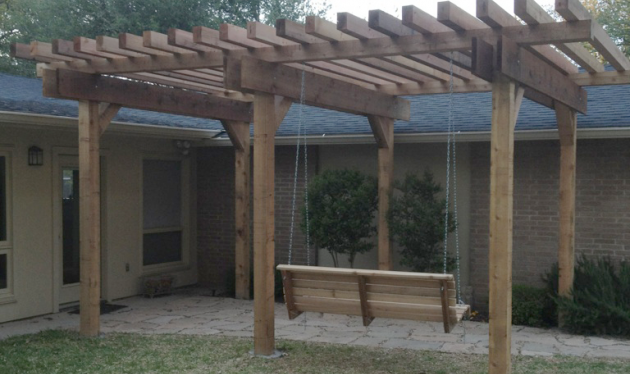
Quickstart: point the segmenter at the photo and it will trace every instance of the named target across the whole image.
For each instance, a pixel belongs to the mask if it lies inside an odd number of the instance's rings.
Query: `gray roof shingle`
[[[56,116],[77,117],[77,106],[75,101],[52,99],[42,97],[42,80],[9,75],[0,74],[0,111],[21,112]],[[296,136],[300,115],[309,135],[347,135],[372,134],[366,117],[306,106],[302,110],[299,104],[294,104],[290,110],[278,132],[279,136]],[[624,86],[610,86],[588,87],[588,115],[578,115],[578,127],[582,129],[611,128],[630,128],[630,85]],[[449,94],[416,96],[408,98],[411,102],[411,122],[397,121],[395,125],[395,133],[400,134],[414,134],[446,132],[449,112]],[[481,93],[453,94],[453,118],[456,130],[466,133],[490,131],[491,109],[491,92]],[[172,127],[214,130],[222,130],[222,126],[218,121],[146,111],[122,108],[114,121]],[[515,130],[552,130],[556,128],[554,111],[524,99]]]
[[[76,118],[78,114],[78,101],[47,98],[42,96],[42,80],[10,75],[0,73],[0,111],[18,112]],[[189,117],[134,109],[122,108],[113,121],[179,128],[188,128],[221,131],[222,127],[219,122],[202,118]]]

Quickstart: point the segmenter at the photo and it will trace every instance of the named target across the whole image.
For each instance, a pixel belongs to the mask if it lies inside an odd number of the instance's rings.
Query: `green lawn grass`
[[[21,373],[64,374],[79,373],[259,373],[422,373],[430,374],[465,373],[470,374],[487,372],[487,355],[470,355],[396,349],[391,350],[331,344],[310,343],[279,340],[277,348],[285,352],[285,356],[279,359],[268,359],[253,357],[249,354],[252,344],[251,339],[208,336],[117,334],[108,334],[98,338],[80,338],[77,333],[66,331],[46,331],[38,334],[14,337],[0,341],[0,373],[6,374]],[[537,358],[520,356],[513,359],[513,373],[568,373],[609,374],[630,372],[630,360],[610,359],[587,359],[570,357]]]

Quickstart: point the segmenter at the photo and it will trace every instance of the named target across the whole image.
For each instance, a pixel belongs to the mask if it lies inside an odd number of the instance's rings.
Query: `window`
[[[63,272],[62,280],[64,285],[79,283],[80,281],[80,217],[79,194],[79,170],[75,167],[62,167],[62,174],[62,264]]]
[[[10,223],[10,205],[10,191],[8,182],[9,174],[8,157],[4,154],[0,153],[0,293],[7,293],[10,288],[10,272],[11,258]]]
[[[184,234],[182,220],[183,216],[182,211],[182,162],[171,160],[143,160],[143,266],[164,264],[183,261],[183,238]]]
[[[6,156],[0,156],[0,242],[7,241],[7,211],[6,204],[7,206],[6,179]]]
[[[1,254],[0,255],[0,290],[4,290],[8,288],[8,254],[4,253],[3,253]]]

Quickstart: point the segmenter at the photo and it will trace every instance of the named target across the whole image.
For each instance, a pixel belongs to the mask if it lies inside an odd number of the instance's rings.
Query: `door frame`
[[[61,293],[63,274],[63,263],[62,259],[63,247],[63,226],[61,196],[63,188],[60,177],[62,169],[62,160],[66,157],[75,157],[77,161],[76,165],[78,166],[78,148],[68,147],[53,147],[52,152],[52,215],[53,229],[52,236],[53,240],[52,261],[53,267],[52,292],[53,312],[58,312],[61,300]],[[101,276],[101,299],[105,300],[109,300],[108,296],[107,229],[107,177],[108,173],[106,152],[101,152],[100,162],[101,164]],[[65,304],[76,303],[74,301]]]

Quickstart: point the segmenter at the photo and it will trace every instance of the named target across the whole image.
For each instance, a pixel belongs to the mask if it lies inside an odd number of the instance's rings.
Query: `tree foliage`
[[[630,57],[630,0],[582,0],[582,4],[603,27],[625,54]],[[593,48],[589,45],[586,47],[595,52]],[[600,60],[604,61],[603,57],[598,53]]]
[[[248,21],[261,21],[272,24],[276,18],[283,17],[301,21],[308,15],[325,15],[329,7],[325,2],[290,0],[91,0],[0,0],[0,71],[25,75],[34,74],[33,64],[8,59],[9,44],[13,42],[28,43],[33,40],[48,41],[55,38],[72,40],[74,36],[83,36],[93,38],[99,35],[115,36],[124,32],[141,35],[144,30],[151,30],[165,33],[170,28],[190,30],[195,26],[204,26],[216,28],[223,22],[245,27]]]
[[[336,268],[339,264],[339,254],[347,255],[351,267],[353,267],[356,254],[367,252],[373,248],[373,243],[368,239],[375,232],[374,217],[378,201],[378,188],[376,179],[353,170],[343,169],[345,170],[328,170],[315,177],[308,188],[309,227],[310,237],[319,248],[325,248],[331,255]],[[305,214],[303,214],[302,229],[306,230]]]
[[[445,200],[436,197],[442,190],[441,186],[434,181],[433,174],[426,171],[421,180],[416,174],[407,174],[402,182],[396,182],[396,188],[399,193],[392,197],[388,214],[390,230],[393,239],[401,248],[401,265],[409,267],[415,271],[422,272],[435,272],[442,271],[443,267],[442,243],[444,238],[445,224]],[[450,214],[448,226],[448,232],[454,231],[454,224]],[[452,267],[453,261],[449,257],[447,267]]]
[[[630,56],[630,0],[586,0],[584,6],[590,10],[599,23],[603,25],[606,30],[621,48],[627,56]]]

